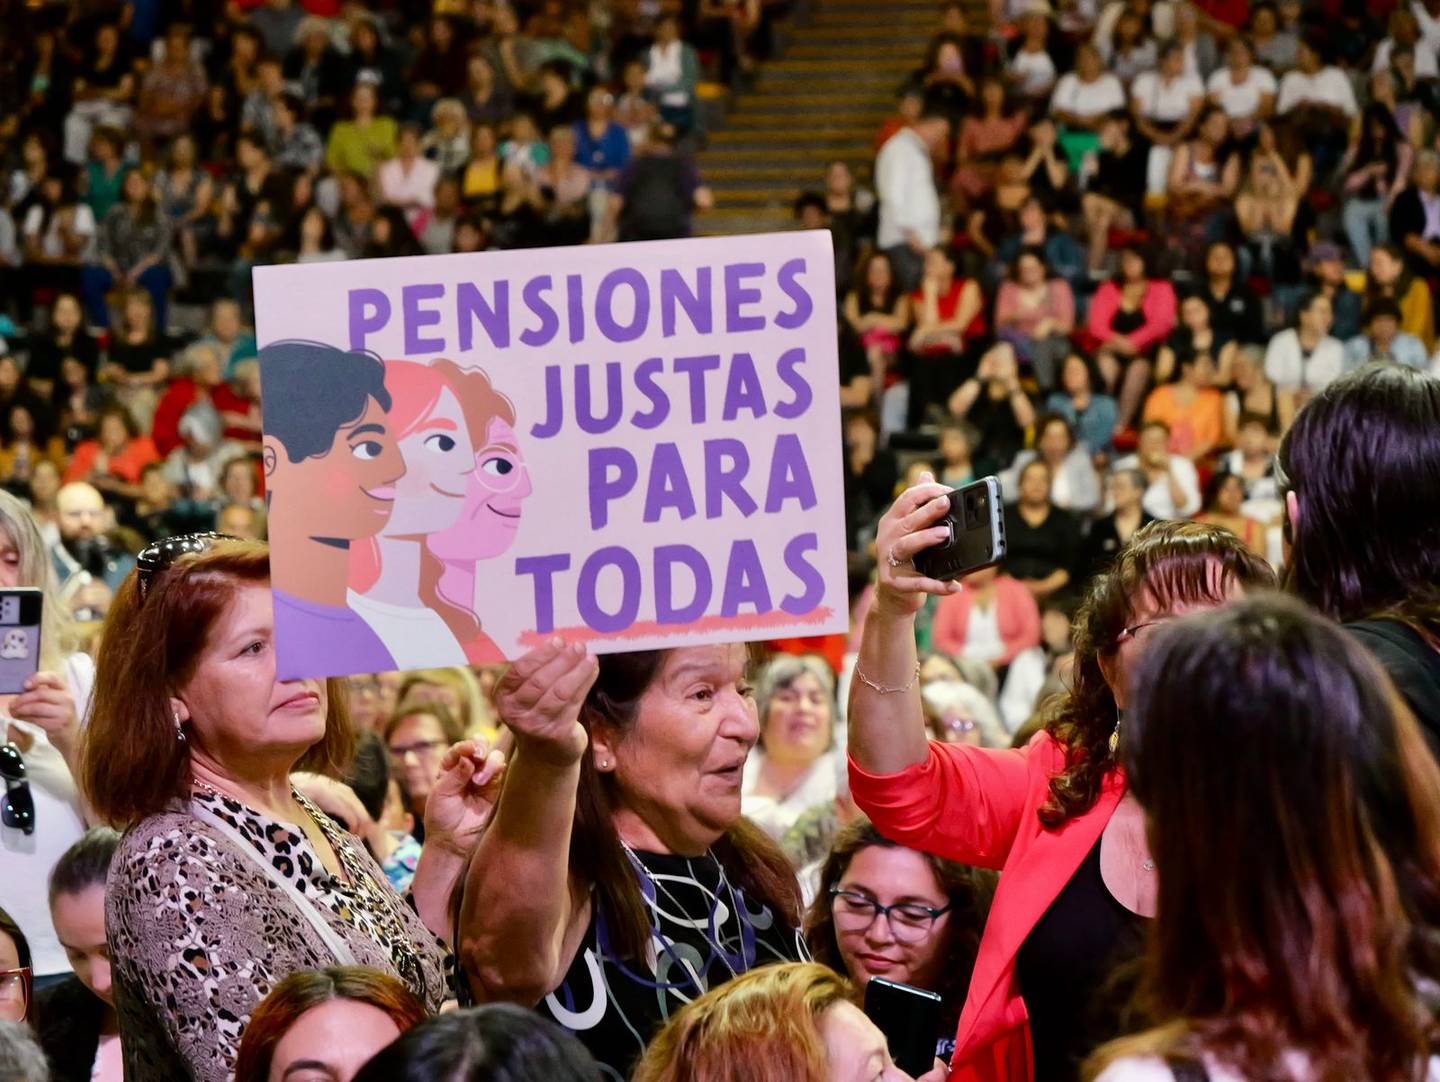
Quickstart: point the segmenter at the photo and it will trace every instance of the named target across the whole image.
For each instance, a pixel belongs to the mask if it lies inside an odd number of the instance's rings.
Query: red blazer
[[[1016,579],[1002,573],[995,581],[998,631],[1004,644],[1004,652],[998,661],[1003,664],[1009,665],[1021,651],[1038,645],[1041,640],[1041,622],[1037,603],[1028,589]],[[961,592],[943,598],[938,602],[932,624],[932,643],[936,649],[953,656],[961,655],[965,644],[968,622],[974,601],[974,590],[962,588]]]
[[[1016,955],[1027,936],[1095,845],[1126,788],[1120,771],[1107,775],[1095,807],[1053,831],[1042,827],[1036,812],[1048,798],[1048,781],[1064,767],[1064,749],[1054,738],[1042,732],[1021,750],[994,750],[932,741],[927,760],[892,776],[871,775],[849,762],[852,797],[887,838],[956,862],[1002,871],[957,1029],[957,1044],[951,1066],[950,1082],[1033,1082],[1033,1064],[1028,1017],[1015,973]]]

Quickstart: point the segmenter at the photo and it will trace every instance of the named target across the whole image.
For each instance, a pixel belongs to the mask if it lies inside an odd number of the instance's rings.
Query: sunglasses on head
[[[199,555],[210,549],[216,542],[236,540],[233,536],[210,531],[175,536],[155,542],[143,549],[136,558],[138,591],[143,600],[155,578],[183,555]]]
[[[33,798],[28,784],[26,767],[18,747],[11,742],[0,746],[0,778],[4,781],[5,794],[0,806],[0,820],[4,826],[20,830],[26,835],[33,834],[35,827],[35,808]]]

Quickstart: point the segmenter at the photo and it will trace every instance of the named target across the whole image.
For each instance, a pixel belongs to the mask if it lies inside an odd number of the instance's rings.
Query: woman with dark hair
[[[421,255],[423,251],[406,218],[404,211],[397,206],[386,205],[378,208],[371,224],[367,242],[361,254],[360,258],[386,258],[400,256]]]
[[[842,311],[850,338],[864,350],[872,381],[871,385],[877,395],[884,391],[887,374],[895,365],[910,325],[910,300],[900,287],[889,258],[884,252],[874,251],[866,257],[857,276],[858,281],[845,298]]]
[[[82,275],[82,285],[90,322],[102,328],[111,325],[106,295],[116,284],[146,289],[152,299],[157,326],[164,330],[172,277],[169,264],[172,228],[169,220],[159,210],[150,184],[138,169],[126,173],[121,185],[120,198],[101,221],[99,233],[98,263],[86,267]]]
[[[1034,448],[1021,451],[1001,479],[1007,491],[1018,495],[1020,476],[1030,463],[1040,459],[1049,467],[1051,476],[1050,501],[1055,507],[1070,513],[1087,515],[1097,510],[1102,500],[1101,481],[1088,448],[1079,443],[1075,429],[1062,413],[1051,412],[1039,416],[1034,427]]]
[[[94,713],[85,731],[80,770],[81,789],[97,817],[125,828],[106,898],[106,922],[126,1077],[229,1082],[249,1013],[280,979],[298,970],[362,963],[398,978],[432,1011],[449,995],[444,940],[452,927],[447,903],[489,809],[473,744],[452,747],[428,802],[428,840],[407,905],[358,841],[294,787],[290,775],[297,769],[344,771],[354,744],[339,680],[277,681],[269,553],[264,544],[200,534],[171,538],[145,548],[113,602],[98,657]]]
[[[602,1065],[623,1078],[655,1032],[687,1001],[755,966],[799,958],[799,891],[789,861],[761,830],[741,817],[742,768],[760,733],[742,646],[715,646],[607,655],[598,662],[579,645],[554,641],[516,661],[495,688],[500,716],[517,741],[500,801],[471,866],[460,911],[461,955],[476,999],[530,1005],[575,1033]]]
[[[1075,301],[1070,285],[1062,277],[1050,275],[1043,247],[1028,246],[1020,249],[1012,264],[1007,279],[999,286],[995,309],[995,332],[1014,346],[1020,359],[1026,362],[1042,391],[1048,391],[1055,386],[1058,366],[1070,349],[1069,337],[1075,326]]]
[[[1230,126],[1222,108],[1208,104],[1201,109],[1190,139],[1175,146],[1165,184],[1165,215],[1168,245],[1181,245],[1187,264],[1199,263],[1208,244],[1221,238],[1229,219],[1230,205],[1241,180],[1241,158],[1230,145]]]
[[[865,625],[851,693],[849,741],[852,796],[888,838],[963,864],[1003,870],[958,1028],[953,1082],[1013,1082],[1073,1078],[1080,1059],[1120,1030],[1118,1019],[1104,1016],[1102,993],[1117,965],[1139,953],[1146,918],[1154,915],[1153,866],[1145,846],[1143,813],[1127,792],[1117,753],[1127,699],[1127,679],[1157,626],[1185,612],[1216,607],[1249,588],[1274,586],[1273,571],[1226,531],[1192,522],[1155,523],[1139,530],[1109,568],[1092,582],[1075,620],[1073,670],[1068,691],[1044,705],[1045,731],[1021,749],[1000,751],[927,741],[916,674],[913,620],[927,594],[952,595],[962,587],[916,575],[910,558],[941,538],[936,525],[949,503],[949,489],[925,482],[904,492],[881,522],[877,542],[879,582]]]
[[[958,35],[942,32],[934,36],[928,44],[922,67],[911,75],[910,85],[917,87],[923,95],[925,110],[941,113],[949,117],[953,126],[957,123],[976,93],[976,88],[967,71],[974,63],[967,64],[965,40]]]
[[[426,1018],[426,1008],[402,982],[380,971],[362,966],[336,966],[325,969],[296,971],[283,979],[253,1010],[240,1045],[235,1068],[235,1082],[293,1082],[313,1078],[327,1082],[348,1082],[376,1054]]]
[[[28,1017],[32,992],[32,960],[27,939],[15,921],[4,909],[0,907],[0,1020],[22,1024]]]
[[[956,169],[951,182],[951,192],[962,199],[962,206],[973,205],[982,199],[993,186],[996,169],[1003,154],[1015,146],[1026,126],[1027,116],[1023,110],[1007,111],[1006,82],[997,74],[990,74],[981,80],[977,109],[960,122],[956,150]]]
[[[1196,516],[1196,520],[1227,529],[1238,537],[1253,551],[1263,557],[1267,550],[1266,525],[1243,513],[1242,509],[1246,496],[1245,478],[1233,473],[1216,472],[1206,484],[1202,511]]]
[[[1432,1001],[1440,970],[1440,775],[1413,718],[1379,668],[1346,634],[1291,600],[1268,598],[1240,602],[1227,611],[1188,618],[1159,633],[1136,673],[1122,752],[1129,782],[1145,813],[1156,877],[1158,914],[1144,975],[1144,1001],[1155,1028],[1102,1049],[1086,1074],[1103,1082],[1136,1082],[1163,1078],[1432,1080],[1440,1078],[1440,1033]]]
[[[563,1028],[528,1010],[507,1003],[448,1013],[421,1023],[374,1057],[354,1077],[353,1082],[430,1082],[442,1078],[450,1082],[602,1082],[601,1071],[582,1043]]]
[[[49,400],[62,390],[62,366],[67,359],[73,358],[83,364],[91,379],[96,376],[99,364],[99,348],[96,338],[87,331],[84,325],[84,313],[78,298],[72,293],[57,293],[51,304],[45,329],[32,334],[27,341],[29,352],[25,375],[31,390],[39,397]]]
[[[1177,306],[1175,290],[1168,280],[1150,277],[1150,258],[1139,246],[1133,245],[1120,249],[1118,278],[1105,281],[1092,298],[1088,313],[1084,345],[1095,352],[1096,364],[1110,393],[1117,395],[1117,429],[1129,428],[1136,418],[1151,376],[1153,356],[1175,325]]]
[[[1338,173],[1343,178],[1341,192],[1344,197],[1343,218],[1345,233],[1356,265],[1367,268],[1372,245],[1389,241],[1389,209],[1408,179],[1413,151],[1399,127],[1391,110],[1384,104],[1373,102],[1366,107]]]
[[[1103,382],[1097,370],[1084,354],[1072,349],[1059,366],[1059,388],[1051,393],[1045,404],[1046,411],[1060,415],[1072,425],[1078,442],[1094,456],[1108,455],[1113,445],[1113,436],[1116,423],[1116,404],[1114,398],[1103,392]]]
[[[863,816],[849,824],[838,833],[822,866],[816,895],[805,917],[805,935],[812,959],[848,976],[860,987],[876,976],[938,993],[943,1000],[937,1057],[948,1060],[954,1048],[954,1033],[970,980],[996,879],[993,873],[963,865],[889,841]]]
[[[1278,469],[1285,489],[1286,529],[1291,547],[1285,578],[1285,587],[1346,628],[1378,657],[1440,752],[1440,510],[1440,380],[1398,365],[1372,365],[1332,382],[1302,409],[1279,446]]]
[[[112,991],[111,973],[105,930],[105,887],[110,861],[118,847],[121,835],[107,827],[94,827],[64,852],[49,875],[49,905],[53,924],[73,973],[38,995],[35,1029],[50,1062],[54,1082],[122,1082],[122,1055]]]

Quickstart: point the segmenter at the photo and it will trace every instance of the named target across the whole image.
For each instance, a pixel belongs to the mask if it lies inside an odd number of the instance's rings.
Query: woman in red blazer
[[[1145,920],[1154,913],[1155,884],[1140,807],[1127,794],[1117,755],[1127,678],[1155,625],[1180,614],[1219,605],[1247,589],[1275,586],[1274,572],[1228,531],[1195,522],[1162,522],[1139,530],[1108,573],[1096,578],[1076,619],[1073,688],[1050,704],[1047,728],[1021,750],[994,750],[928,742],[920,703],[913,623],[926,594],[955,595],[961,584],[931,580],[915,573],[910,557],[941,539],[949,489],[928,479],[903,493],[879,524],[880,577],[866,622],[851,692],[849,738],[851,787],[855,800],[888,838],[954,861],[1002,871],[957,1032],[951,1082],[1046,1082],[1077,1079],[1080,1060],[1120,1028],[1102,1007],[1113,970],[1140,950]]]

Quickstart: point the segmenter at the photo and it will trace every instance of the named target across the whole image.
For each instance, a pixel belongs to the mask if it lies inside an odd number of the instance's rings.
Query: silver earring
[[[177,741],[182,744],[186,743],[186,738],[179,715],[178,710],[172,711]]]

